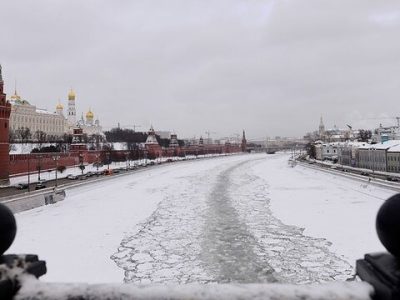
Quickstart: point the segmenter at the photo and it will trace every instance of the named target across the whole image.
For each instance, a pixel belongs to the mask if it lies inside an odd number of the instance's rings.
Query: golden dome
[[[60,103],[58,103],[58,105],[56,107],[57,110],[63,110],[63,105]]]
[[[21,98],[17,93],[17,91],[15,91],[15,93],[10,97],[12,101],[13,100],[21,100]]]
[[[74,91],[72,90],[74,89],[71,89],[68,94],[68,100],[75,100],[76,95]]]
[[[86,114],[86,118],[89,119],[93,119],[94,117],[94,116],[93,112],[89,109],[89,110]]]

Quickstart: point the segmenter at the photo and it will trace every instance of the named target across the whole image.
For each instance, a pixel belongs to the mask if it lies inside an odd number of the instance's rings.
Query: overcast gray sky
[[[321,113],[327,127],[351,125],[356,127],[395,123],[392,119],[377,120],[371,118],[400,116],[400,1],[336,0],[279,0],[273,1],[193,0],[142,0],[84,0],[2,0],[0,20],[0,58],[8,95],[13,92],[16,78],[20,95],[39,107],[54,110],[59,98],[66,108],[66,99],[69,88],[73,87],[77,94],[77,106],[79,115],[90,107],[106,128],[118,124],[125,125],[140,124],[146,130],[152,122],[156,130],[175,130],[180,137],[205,135],[206,130],[217,132],[216,136],[234,135],[244,129],[253,138],[278,135],[289,136],[302,136],[305,132],[317,129]]]

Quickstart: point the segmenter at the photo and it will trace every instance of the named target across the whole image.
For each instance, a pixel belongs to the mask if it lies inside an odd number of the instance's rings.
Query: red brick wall
[[[10,175],[20,175],[28,173],[28,164],[30,173],[37,172],[40,166],[41,171],[54,170],[56,167],[56,163],[52,157],[59,156],[58,162],[58,166],[62,166],[69,167],[79,165],[81,158],[84,164],[92,164],[96,162],[107,163],[107,156],[109,156],[112,161],[125,161],[127,158],[131,160],[140,158],[144,158],[144,154],[143,150],[136,150],[128,151],[124,150],[102,151],[86,151],[88,150],[65,153],[19,154],[10,155],[9,167]],[[241,148],[240,145],[206,145],[204,146],[195,146],[171,148],[162,150],[161,147],[148,149],[150,151],[147,155],[148,158],[153,159],[158,157],[159,153],[165,157],[184,155],[194,155],[215,154],[241,152]],[[8,144],[5,152],[8,156]],[[2,166],[3,161],[0,161],[0,169]]]
[[[58,160],[58,166],[63,166],[67,167],[72,166],[79,164],[79,155],[71,153],[70,154],[60,153],[48,153],[44,154],[26,154],[10,155],[10,175],[24,174],[28,173],[28,165],[30,173],[37,172],[40,166],[41,171],[52,170],[56,169],[56,163],[53,158],[55,156],[61,156]]]

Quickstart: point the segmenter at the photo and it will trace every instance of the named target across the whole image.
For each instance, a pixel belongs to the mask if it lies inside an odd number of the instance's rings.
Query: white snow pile
[[[361,282],[345,283],[334,283],[319,285],[302,285],[302,286],[278,284],[247,284],[243,285],[233,284],[210,284],[204,285],[198,284],[176,285],[135,285],[127,284],[123,285],[113,284],[90,285],[88,284],[69,284],[47,283],[41,282],[30,276],[26,276],[22,282],[22,286],[14,300],[32,300],[36,299],[47,300],[94,299],[98,300],[121,299],[150,300],[154,299],[183,300],[189,299],[196,300],[243,300],[247,299],[258,300],[274,300],[278,299],[283,300],[365,300],[369,299],[373,292],[373,288],[366,283]]]
[[[40,144],[36,143],[13,143],[15,144],[10,144],[10,154],[29,154],[35,148],[46,147],[50,146],[54,146],[57,144],[49,143],[44,143]]]

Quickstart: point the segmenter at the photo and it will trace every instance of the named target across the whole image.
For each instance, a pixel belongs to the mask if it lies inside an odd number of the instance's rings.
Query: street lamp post
[[[109,171],[110,167],[110,152],[107,152],[106,154],[107,160],[107,164],[108,164],[107,168]]]
[[[145,150],[144,151],[144,165],[147,165],[147,152],[149,151]]]
[[[97,177],[99,174],[98,175],[99,164],[99,156],[101,155],[97,154],[96,155],[96,163]]]
[[[58,184],[58,161],[60,158],[60,156],[59,155],[55,155],[54,157],[53,155],[53,160],[54,160],[56,165],[55,172],[55,188],[57,188]]]
[[[126,168],[129,169],[129,159],[128,161],[129,156],[129,152],[125,152],[126,162]]]
[[[30,192],[30,154],[28,154],[28,192]]]
[[[38,171],[38,181],[42,180],[41,179],[40,175],[41,173],[41,161],[42,155],[38,155],[37,157],[38,159],[38,163],[37,167]]]
[[[81,175],[83,175],[83,172],[85,168],[84,164],[83,155],[82,153],[79,153],[79,160],[80,164],[79,167],[81,171]]]

